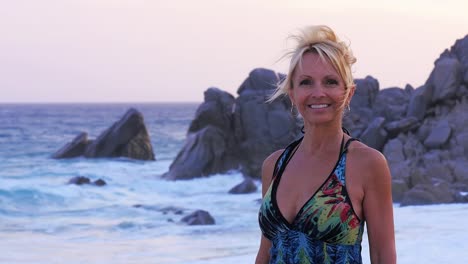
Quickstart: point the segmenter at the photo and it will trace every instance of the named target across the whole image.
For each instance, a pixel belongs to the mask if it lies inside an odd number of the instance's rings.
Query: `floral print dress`
[[[270,252],[270,263],[299,264],[323,263],[346,264],[362,263],[361,254],[361,244],[364,227],[364,223],[355,213],[346,189],[345,180],[346,152],[350,142],[357,139],[351,138],[343,148],[343,141],[341,147],[342,151],[333,170],[323,183],[298,212],[292,223],[288,222],[281,213],[278,207],[276,199],[276,193],[283,171],[302,139],[297,140],[287,147],[278,160],[273,174],[274,178],[262,201],[259,216],[259,222],[263,235],[273,243]]]

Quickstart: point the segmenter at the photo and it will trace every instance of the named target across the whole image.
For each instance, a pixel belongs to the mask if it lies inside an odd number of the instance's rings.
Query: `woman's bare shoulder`
[[[270,182],[272,178],[273,170],[274,172],[274,167],[277,161],[281,155],[284,151],[284,149],[279,149],[281,150],[278,150],[269,155],[264,161],[262,167],[262,181],[265,182]]]
[[[353,163],[361,168],[366,168],[367,172],[368,171],[374,172],[376,170],[386,169],[384,167],[388,167],[386,159],[384,155],[379,151],[375,149],[368,146],[361,142],[357,141],[352,143],[348,149],[348,155],[351,155],[353,159]]]
[[[361,142],[357,142],[350,145],[348,152],[352,159],[352,166],[354,170],[360,172],[354,175],[359,175],[360,180],[365,188],[365,189],[370,188],[377,189],[378,185],[384,184],[388,185],[391,181],[391,176],[387,161],[384,155],[379,151],[375,149],[368,146]]]

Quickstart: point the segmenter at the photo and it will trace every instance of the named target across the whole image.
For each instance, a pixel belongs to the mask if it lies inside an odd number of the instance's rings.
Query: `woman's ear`
[[[347,99],[346,104],[347,105],[349,106],[352,98],[354,95],[356,87],[356,85],[353,85],[349,87],[350,89]]]

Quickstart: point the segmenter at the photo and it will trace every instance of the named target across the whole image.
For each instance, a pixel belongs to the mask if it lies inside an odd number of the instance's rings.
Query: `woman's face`
[[[345,100],[347,105],[354,91],[354,86],[346,99],[345,83],[333,67],[329,61],[321,59],[317,53],[309,52],[303,55],[302,62],[302,67],[296,67],[292,77],[293,84],[292,88],[289,92],[289,96],[303,118],[305,123],[313,125],[324,124],[332,122],[341,122],[344,104]]]

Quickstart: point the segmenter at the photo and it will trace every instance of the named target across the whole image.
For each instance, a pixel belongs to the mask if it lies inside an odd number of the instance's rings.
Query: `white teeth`
[[[317,109],[324,108],[328,106],[327,104],[318,104],[314,105],[308,105],[309,107],[313,109]]]

